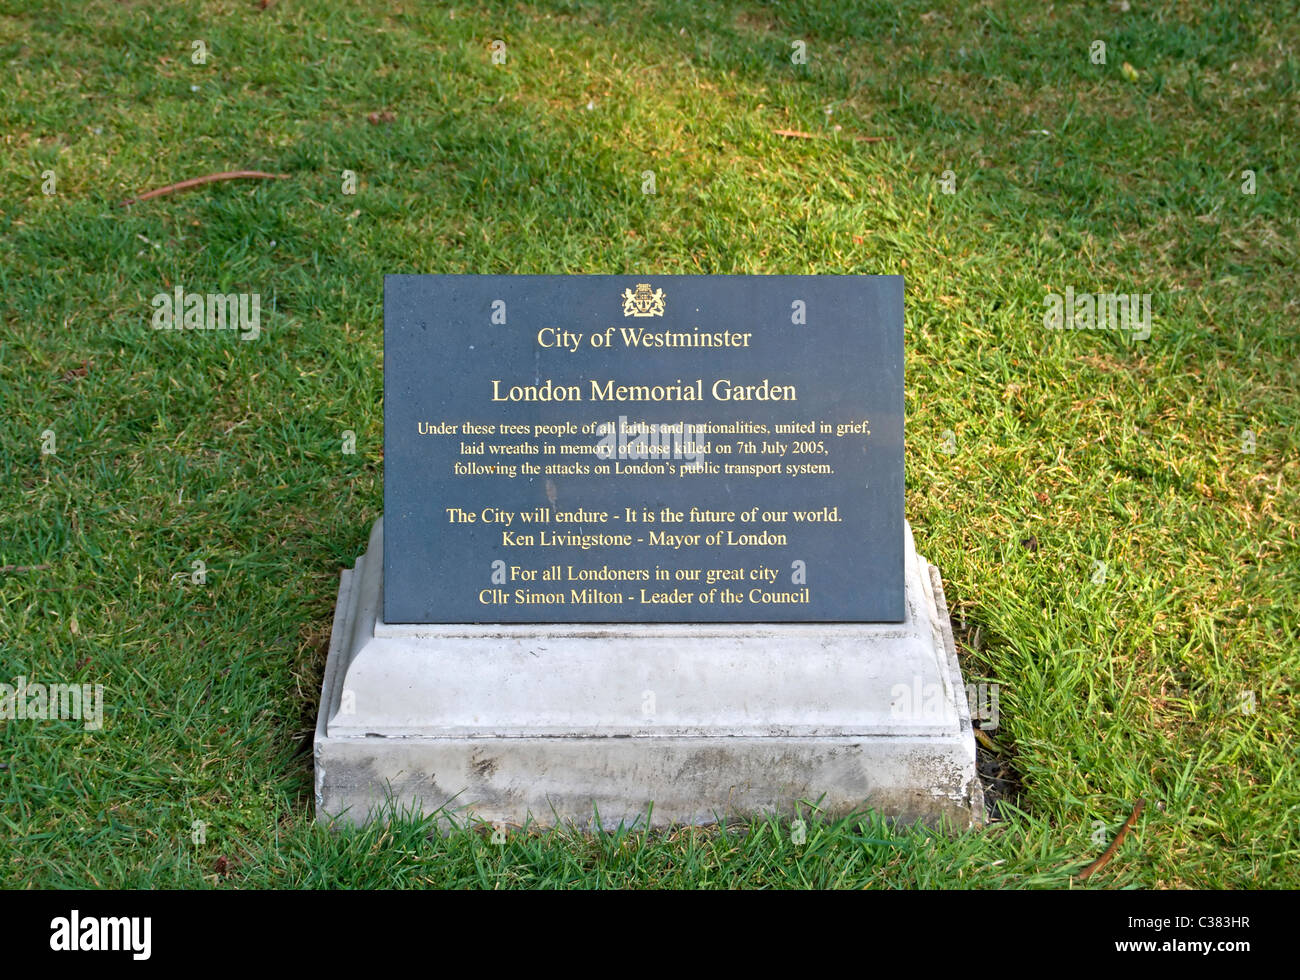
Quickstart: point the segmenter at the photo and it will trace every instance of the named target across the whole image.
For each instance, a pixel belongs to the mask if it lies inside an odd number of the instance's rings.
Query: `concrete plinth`
[[[938,572],[917,555],[907,529],[905,622],[896,624],[761,624],[401,625],[382,622],[382,520],[375,524],[366,554],[342,574],[315,738],[317,818],[361,822],[388,804],[430,812],[442,807],[496,823],[593,825],[596,812],[606,828],[644,818],[652,803],[652,824],[702,823],[775,811],[789,815],[800,800],[816,802],[831,816],[870,806],[891,818],[966,827],[984,820],[970,715]]]

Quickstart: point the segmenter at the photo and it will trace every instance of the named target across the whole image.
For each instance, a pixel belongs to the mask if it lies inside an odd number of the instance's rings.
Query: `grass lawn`
[[[0,721],[0,885],[48,886],[1300,887],[1300,760],[1295,739],[1300,638],[1300,342],[1297,338],[1300,23],[1290,2],[1079,4],[1008,2],[422,4],[14,2],[0,19],[0,680],[103,684],[105,727],[33,719]],[[787,821],[659,833],[430,833],[419,820],[335,834],[313,824],[311,740],[339,570],[355,562],[382,504],[382,275],[393,272],[899,274],[907,276],[907,510],[921,553],[943,570],[969,681],[998,684],[999,716],[987,765],[1019,780],[988,828],[955,836],[807,814],[805,842]],[[262,295],[261,336],[153,330],[151,297],[175,288]],[[1066,292],[1150,294],[1152,333],[1046,329],[1044,296]],[[290,175],[282,180],[220,182],[122,207],[123,199],[190,177],[245,168]],[[1140,797],[1147,808],[1108,866],[1082,883],[1071,878],[1102,852]]]

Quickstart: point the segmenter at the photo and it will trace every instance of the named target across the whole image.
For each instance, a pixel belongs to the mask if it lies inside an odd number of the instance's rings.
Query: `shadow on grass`
[[[953,617],[952,627],[970,703],[972,725],[976,731],[977,771],[983,787],[986,818],[991,822],[1000,821],[1010,816],[1005,810],[1006,803],[1018,811],[1022,806],[1023,780],[1017,764],[1017,751],[1013,740],[1001,725],[1000,685],[996,679],[983,676],[988,665],[985,650],[999,645],[1001,639],[964,612]]]

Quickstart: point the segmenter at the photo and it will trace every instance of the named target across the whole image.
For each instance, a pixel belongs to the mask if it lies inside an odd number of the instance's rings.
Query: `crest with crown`
[[[665,297],[662,289],[653,289],[649,283],[638,283],[634,289],[628,288],[624,290],[622,295],[624,315],[638,317],[663,316],[665,309]]]

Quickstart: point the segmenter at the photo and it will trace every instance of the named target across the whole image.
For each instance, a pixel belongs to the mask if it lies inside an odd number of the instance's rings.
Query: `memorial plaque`
[[[385,441],[384,618],[387,623],[898,622],[904,618],[903,279],[896,276],[391,276],[385,282]]]
[[[809,798],[830,818],[874,808],[893,820],[977,826],[985,814],[972,725],[939,570],[918,553],[903,510],[903,282],[901,277],[627,276],[404,276],[387,276],[385,287],[385,512],[372,526],[365,554],[341,573],[314,744],[317,815],[324,822],[386,819],[398,807],[432,815],[454,811],[514,825],[667,826],[796,814]]]

